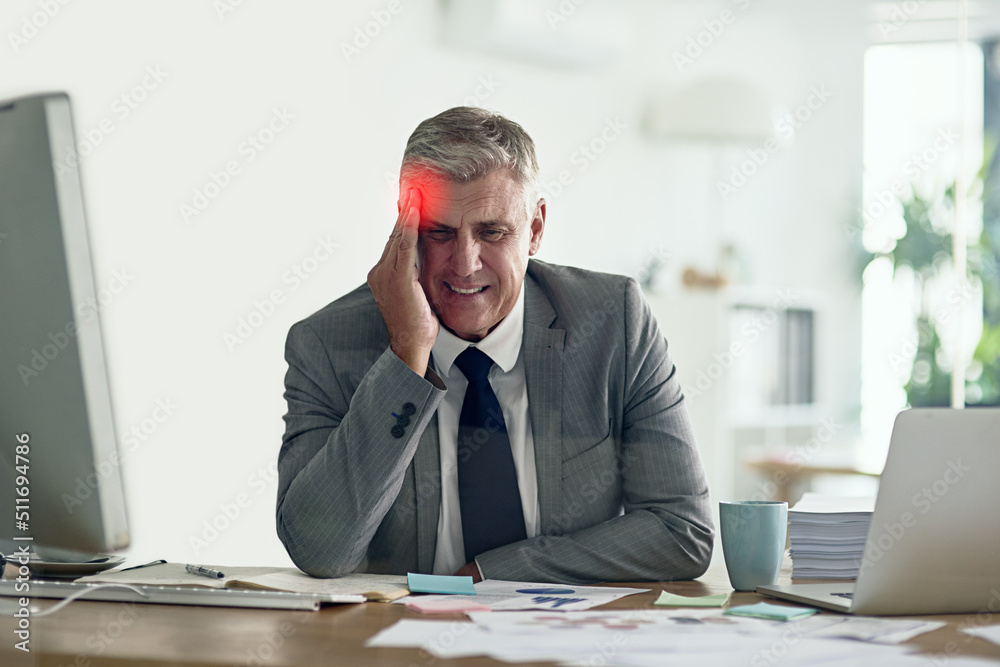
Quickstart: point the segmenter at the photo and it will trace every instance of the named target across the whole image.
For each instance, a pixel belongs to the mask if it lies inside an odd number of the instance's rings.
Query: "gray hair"
[[[475,107],[460,106],[445,111],[420,123],[409,138],[403,156],[400,177],[401,183],[414,170],[424,170],[457,183],[469,183],[500,169],[508,169],[516,181],[524,187],[529,216],[539,195],[538,168],[534,142],[521,126],[499,114]]]

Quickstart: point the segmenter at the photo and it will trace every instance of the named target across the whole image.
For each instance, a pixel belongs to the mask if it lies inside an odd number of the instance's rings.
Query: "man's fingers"
[[[394,229],[394,233],[402,224],[404,219],[408,212],[410,205],[410,201],[412,197],[414,190],[413,188],[409,188],[403,193],[401,193],[400,207]]]
[[[398,248],[398,257],[396,265],[397,269],[401,267],[400,260],[402,261],[402,266],[415,266],[416,260],[416,250],[418,238],[418,230],[420,218],[420,193],[415,189],[411,189],[408,204],[402,219],[401,232]]]
[[[405,205],[405,208],[400,212],[404,215],[402,219],[404,228],[411,226],[415,232],[420,222],[421,194],[416,188],[412,188],[409,193],[408,201]]]
[[[411,195],[412,189],[408,189],[402,196],[401,207],[392,231],[384,247],[383,252],[377,264],[378,265],[382,264],[390,254],[396,252],[396,246],[401,235],[401,230],[404,218],[407,214],[408,210],[409,200]]]

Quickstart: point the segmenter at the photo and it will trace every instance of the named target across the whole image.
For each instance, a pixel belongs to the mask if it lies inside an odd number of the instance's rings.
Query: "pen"
[[[210,578],[224,578],[224,573],[220,571],[196,565],[187,564],[185,569],[189,573]]]
[[[135,569],[139,569],[160,564],[166,564],[168,561],[160,559],[143,564],[124,568],[119,571],[123,572],[129,570]]]

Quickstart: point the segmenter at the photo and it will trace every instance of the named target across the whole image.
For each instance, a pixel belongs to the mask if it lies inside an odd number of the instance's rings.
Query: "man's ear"
[[[546,212],[546,203],[544,198],[540,198],[537,203],[533,217],[530,223],[530,230],[531,234],[529,244],[529,255],[535,255],[539,251],[542,238],[544,232]]]

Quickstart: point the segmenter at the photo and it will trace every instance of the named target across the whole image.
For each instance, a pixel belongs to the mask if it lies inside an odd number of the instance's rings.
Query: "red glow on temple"
[[[402,208],[406,204],[409,190],[416,189],[420,195],[420,215],[421,227],[428,222],[428,208],[434,209],[441,200],[445,198],[446,178],[434,170],[424,167],[411,167],[405,169],[401,180],[399,204]]]

